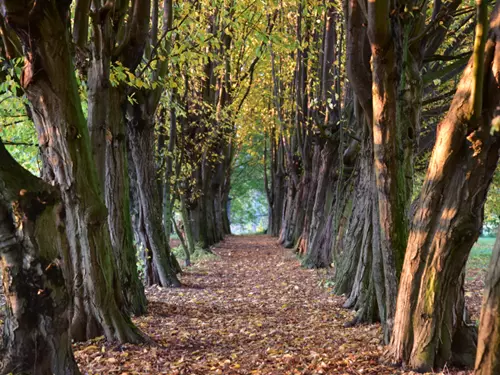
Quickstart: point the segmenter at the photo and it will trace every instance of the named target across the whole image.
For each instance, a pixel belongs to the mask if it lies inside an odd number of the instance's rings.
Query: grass
[[[197,243],[195,246],[195,250],[193,254],[191,254],[191,261],[192,263],[196,263],[202,261],[206,259],[211,259],[216,257],[216,255],[210,252],[203,250]],[[176,257],[179,262],[183,264],[183,262],[185,258],[185,254],[184,250],[181,245],[178,246],[172,249],[172,251]]]
[[[489,237],[480,237],[476,243],[473,247],[471,251],[467,265],[468,269],[476,268],[487,269],[489,265],[493,247],[495,242],[495,238]]]

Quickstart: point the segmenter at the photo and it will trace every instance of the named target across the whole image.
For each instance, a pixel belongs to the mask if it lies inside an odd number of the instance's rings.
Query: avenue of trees
[[[144,286],[181,287],[180,266],[168,243],[172,234],[180,235],[187,265],[193,252],[207,250],[230,233],[230,217],[257,217],[231,196],[237,194],[268,202],[268,235],[300,254],[304,268],[334,268],[334,293],[346,295],[345,307],[357,312],[350,325],[381,321],[387,362],[424,372],[450,365],[475,369],[477,374],[500,374],[500,238],[494,246],[479,327],[470,321],[464,299],[465,264],[486,218],[494,227],[500,221],[496,193],[499,181],[497,169],[500,147],[500,2],[449,0],[418,1],[360,0],[191,0],[0,0],[0,265],[7,306],[0,352],[0,374],[79,374],[70,344],[104,335],[110,341],[138,343],[151,341],[130,319],[148,311]]]

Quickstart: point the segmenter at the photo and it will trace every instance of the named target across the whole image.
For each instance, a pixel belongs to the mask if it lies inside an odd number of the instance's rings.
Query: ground
[[[380,327],[376,325],[364,325],[345,329],[343,324],[352,318],[351,312],[342,308],[343,298],[334,296],[329,291],[324,271],[300,269],[299,261],[291,251],[277,246],[274,238],[263,236],[241,237],[229,237],[214,249],[215,256],[198,259],[195,265],[187,269],[181,277],[184,287],[177,289],[148,288],[147,293],[149,301],[149,314],[133,320],[158,345],[118,345],[106,342],[101,338],[90,342],[75,344],[75,353],[83,374],[208,374],[368,374],[375,375],[410,374],[379,364],[383,349],[380,343]],[[479,318],[484,279],[494,239],[481,239],[473,248],[467,267],[466,284],[466,301],[474,321]],[[0,287],[0,332],[5,301]],[[444,374],[467,374],[446,370]]]
[[[488,268],[495,239],[490,237],[484,237],[479,239],[472,249],[467,265],[466,278],[465,282],[466,286],[465,298],[472,320],[479,320],[482,301],[483,290],[485,285],[484,282]]]
[[[344,324],[352,318],[352,313],[342,308],[343,298],[332,295],[327,287],[324,271],[302,269],[298,260],[291,251],[277,246],[274,238],[263,236],[229,237],[214,249],[215,256],[198,262],[180,277],[184,285],[181,289],[150,288],[147,292],[149,301],[149,314],[134,320],[141,330],[155,341],[158,345],[113,345],[101,339],[75,345],[75,354],[83,374],[194,374],[198,375],[221,374],[367,374],[374,375],[411,374],[381,364],[379,360],[383,351],[380,341],[380,325],[367,325],[345,328]],[[467,373],[446,370],[445,374],[463,374]]]

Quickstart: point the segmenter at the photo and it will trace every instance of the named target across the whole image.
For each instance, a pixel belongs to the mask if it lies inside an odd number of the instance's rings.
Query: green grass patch
[[[217,255],[213,253],[204,250],[197,244],[196,243],[194,253],[190,255],[191,263],[194,263],[193,264],[203,260],[212,259],[216,257],[217,257]],[[183,248],[182,245],[180,245],[172,249],[173,254],[174,254],[178,261],[182,264],[184,264],[184,262],[180,262],[185,259],[185,253]]]
[[[495,242],[495,238],[489,237],[480,237],[472,249],[467,263],[467,268],[471,269],[476,268],[487,269],[489,265],[493,247]]]

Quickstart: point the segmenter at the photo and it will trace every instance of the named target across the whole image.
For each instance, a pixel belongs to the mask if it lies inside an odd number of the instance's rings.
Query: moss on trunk
[[[79,373],[71,348],[69,312],[71,308],[71,300],[68,279],[68,268],[63,265],[69,251],[61,216],[63,212],[60,205],[60,197],[57,191],[21,167],[9,154],[1,142],[0,143],[0,234],[0,264],[2,271],[3,288],[6,298],[7,306],[3,334],[3,345],[0,349],[0,373],[26,374],[39,375],[52,374],[75,375]]]
[[[33,117],[37,130],[44,163],[44,178],[59,186],[64,207],[64,223],[69,245],[74,297],[74,308],[72,312],[72,337],[76,340],[85,340],[104,333],[108,339],[133,342],[143,341],[143,337],[133,325],[125,310],[124,299],[112,260],[112,249],[107,220],[107,212],[100,183],[92,154],[88,129],[82,110],[71,53],[67,26],[68,4],[52,1],[45,2],[34,8],[37,14],[28,25],[22,21],[33,16],[28,4],[21,11],[16,2],[4,2],[3,15],[22,40],[26,52],[22,83],[33,110]],[[15,17],[9,12],[16,12]]]
[[[498,136],[490,136],[491,121],[497,115],[496,108],[500,99],[499,82],[499,52],[496,45],[500,39],[500,31],[498,27],[499,7],[498,2],[491,18],[491,29],[485,51],[483,63],[485,68],[484,89],[489,94],[482,104],[481,116],[474,116],[472,95],[474,83],[472,58],[465,70],[447,115],[439,125],[436,142],[413,221],[409,238],[398,297],[394,329],[390,347],[390,355],[395,362],[401,362],[415,369],[426,371],[442,366],[454,358],[459,358],[462,363],[468,358],[463,346],[474,347],[473,335],[461,334],[464,313],[456,309],[463,297],[460,282],[469,253],[479,234],[483,219],[483,210],[488,188],[497,165],[500,145]],[[470,341],[456,345],[454,341],[465,337]],[[457,349],[462,355],[453,357]]]

